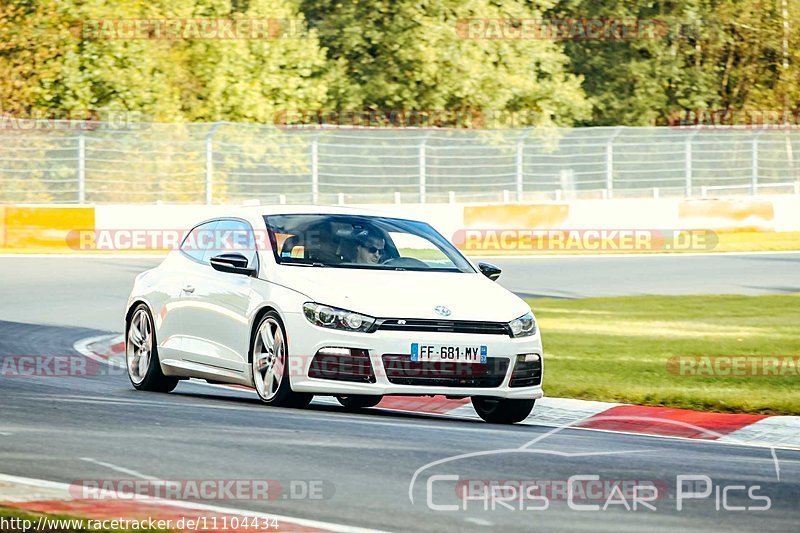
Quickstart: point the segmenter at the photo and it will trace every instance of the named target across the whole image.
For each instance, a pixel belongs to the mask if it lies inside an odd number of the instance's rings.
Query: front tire
[[[530,415],[535,403],[535,399],[505,399],[485,397],[472,397],[471,400],[477,414],[485,421],[489,423],[506,424],[511,424],[519,422],[525,419]]]
[[[347,409],[352,410],[374,407],[381,401],[383,397],[379,395],[378,396],[368,395],[352,395],[348,396],[337,396],[337,399],[340,404]]]
[[[251,373],[255,388],[260,398],[264,403],[273,406],[302,408],[307,406],[313,398],[312,394],[294,392],[291,388],[288,361],[288,348],[285,330],[279,315],[274,311],[269,311],[260,319],[252,342]]]
[[[126,338],[126,365],[129,378],[135,389],[156,392],[171,392],[177,385],[179,379],[163,375],[158,356],[156,338],[152,319],[148,307],[144,304],[140,304],[135,308],[127,325]]]

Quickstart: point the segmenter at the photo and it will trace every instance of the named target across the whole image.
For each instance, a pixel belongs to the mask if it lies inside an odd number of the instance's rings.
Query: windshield
[[[457,272],[475,273],[469,262],[442,236],[428,224],[421,222],[381,217],[354,215],[309,214],[292,214],[288,215],[267,215],[265,219],[276,260],[279,264],[302,265],[324,267]]]

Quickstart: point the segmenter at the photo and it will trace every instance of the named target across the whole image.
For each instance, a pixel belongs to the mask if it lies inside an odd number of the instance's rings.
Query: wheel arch
[[[253,362],[253,343],[258,326],[264,316],[271,311],[274,311],[278,316],[284,328],[285,333],[285,324],[278,309],[271,305],[267,304],[258,309],[254,315],[250,328],[250,332],[248,342],[248,356],[247,363],[250,364]]]
[[[137,298],[132,301],[127,310],[125,316],[125,332],[127,335],[127,330],[130,325],[130,322],[134,311],[140,304],[144,304],[148,310],[153,321],[153,326],[156,330],[155,316],[152,309],[151,305],[145,299],[141,298]]]

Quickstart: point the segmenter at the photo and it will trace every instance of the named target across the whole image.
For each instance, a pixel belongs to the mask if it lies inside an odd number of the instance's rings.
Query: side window
[[[224,219],[218,221],[214,229],[210,247],[206,250],[202,260],[205,263],[209,263],[211,258],[224,253],[238,252],[247,258],[250,265],[254,264],[256,256],[255,237],[252,229],[248,223],[238,220]]]
[[[203,261],[204,257],[207,252],[214,244],[214,240],[215,228],[219,222],[215,220],[200,225],[194,228],[187,236],[181,245],[181,251],[193,259],[199,261]]]

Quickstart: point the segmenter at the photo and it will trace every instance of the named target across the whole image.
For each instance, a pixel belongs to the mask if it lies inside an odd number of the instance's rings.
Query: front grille
[[[375,382],[375,376],[367,350],[351,350],[351,355],[337,355],[317,353],[312,360],[309,371],[309,377],[314,378],[341,381],[371,383]]]
[[[390,383],[404,385],[458,387],[495,388],[501,385],[507,373],[509,362],[508,358],[497,358],[489,357],[486,364],[445,362],[413,362],[409,354],[383,354],[382,359],[387,378]]]
[[[517,361],[509,383],[509,387],[526,387],[540,385],[542,380],[542,362],[540,357],[537,361],[523,362]]]
[[[510,336],[510,331],[508,325],[502,322],[470,321],[436,320],[434,319],[378,319],[373,330],[406,331],[462,333],[492,335],[503,335]]]

